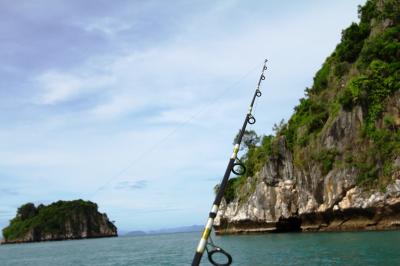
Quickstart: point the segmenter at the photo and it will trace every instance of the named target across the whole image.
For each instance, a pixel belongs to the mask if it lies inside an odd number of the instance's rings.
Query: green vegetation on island
[[[99,213],[97,204],[89,201],[77,200],[72,201],[59,201],[46,206],[41,204],[36,207],[33,203],[27,203],[18,208],[16,217],[11,220],[9,226],[3,229],[4,243],[28,242],[51,240],[74,239],[97,237],[117,236],[117,229],[113,223],[109,221],[106,214]]]

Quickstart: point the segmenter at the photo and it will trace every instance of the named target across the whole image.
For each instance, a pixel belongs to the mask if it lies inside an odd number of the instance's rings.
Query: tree
[[[243,150],[244,148],[248,148],[247,149],[255,147],[260,141],[260,136],[258,136],[254,130],[246,130],[244,133],[241,143],[241,150]],[[232,144],[236,144],[240,135],[241,131],[240,129],[239,131],[235,137],[234,139],[234,143]]]
[[[275,135],[279,135],[279,133],[283,131],[286,128],[287,124],[286,124],[284,119],[281,119],[280,123],[279,121],[279,124],[274,123],[272,130],[275,132]]]
[[[21,218],[21,220],[25,220],[33,217],[37,214],[37,210],[34,204],[32,203],[27,203],[18,208],[17,212],[17,216]]]

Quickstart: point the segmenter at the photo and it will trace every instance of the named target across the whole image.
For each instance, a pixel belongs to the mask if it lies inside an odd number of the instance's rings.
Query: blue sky
[[[311,85],[314,74],[339,41],[341,30],[357,20],[357,5],[364,4],[363,0],[313,1],[67,1],[13,1],[1,0],[0,8],[0,227],[6,226],[18,206],[26,202],[49,203],[58,200],[85,199],[97,202],[101,211],[106,212],[121,230],[144,230],[204,223],[213,199],[213,188],[220,180],[231,152],[233,138],[241,124],[259,75],[264,58],[269,58],[267,78],[263,84],[263,97],[259,98],[254,112],[258,122],[251,128],[262,134],[270,134],[273,124],[289,117],[306,87]]]

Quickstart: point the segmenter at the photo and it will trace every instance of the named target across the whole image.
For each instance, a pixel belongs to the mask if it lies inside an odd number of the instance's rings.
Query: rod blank
[[[261,74],[255,91],[250,105],[241,129],[237,141],[234,146],[233,152],[230,158],[223,178],[220,185],[211,210],[200,240],[198,245],[192,262],[192,266],[198,266],[200,263],[203,254],[206,249],[208,253],[207,247],[213,224],[216,216],[225,191],[228,181],[231,172],[233,172],[233,167],[239,165],[235,161],[237,160],[237,156],[240,146],[243,137],[246,129],[247,124],[253,124],[257,121],[252,114],[254,103],[257,97],[261,97],[260,84],[265,78],[264,72],[267,68],[266,64],[268,60],[265,59]],[[228,263],[222,265],[229,265],[233,262],[231,256],[227,252],[213,244],[211,245],[216,248],[212,252],[218,250],[218,249],[224,251],[221,253],[228,258]],[[221,265],[221,264],[216,263],[211,259],[208,260],[214,265]]]

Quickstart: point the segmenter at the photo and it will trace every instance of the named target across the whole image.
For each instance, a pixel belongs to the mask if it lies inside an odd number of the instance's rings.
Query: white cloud
[[[37,77],[38,86],[42,90],[37,103],[41,104],[50,105],[70,100],[80,95],[84,95],[104,87],[106,86],[110,86],[113,80],[110,76],[102,75],[93,75],[85,77],[66,72],[56,71],[51,70],[44,73]]]
[[[331,34],[328,30],[319,34],[321,26],[313,22],[321,19],[319,13],[305,19],[303,14],[298,14],[289,21],[281,20],[265,23],[263,17],[252,21],[251,29],[246,23],[246,27],[238,22],[231,26],[237,30],[223,31],[224,23],[220,27],[213,25],[220,20],[226,20],[233,5],[218,5],[207,14],[189,20],[169,43],[155,43],[145,49],[139,50],[134,46],[122,55],[117,55],[106,58],[94,58],[71,72],[46,73],[40,77],[45,92],[41,99],[44,104],[53,104],[73,98],[91,91],[95,93],[100,91],[100,87],[109,86],[112,90],[108,97],[102,100],[88,112],[99,118],[116,118],[150,106],[166,108],[159,113],[159,117],[153,120],[176,122],[181,120],[180,114],[187,114],[202,105],[217,92],[221,90],[220,84],[228,84],[242,75],[257,62],[262,62],[264,55],[271,59],[268,85],[284,88],[279,90],[268,90],[269,98],[301,97],[304,87],[299,86],[294,89],[285,85],[293,83],[287,78],[290,74],[292,80],[306,75],[311,67],[318,67],[322,63],[320,54],[326,55],[334,46],[327,48],[323,46],[327,38],[338,40],[340,36]],[[299,52],[306,51],[312,42],[318,43],[319,51]],[[239,97],[247,91],[242,89],[235,92]],[[72,73],[84,73],[82,78]],[[256,81],[248,83],[253,88]],[[100,68],[104,76],[98,75]],[[113,21],[110,17],[103,21]],[[226,100],[234,96],[229,94]]]
[[[137,110],[146,105],[140,100],[133,95],[116,95],[103,104],[100,103],[91,110],[89,112],[93,114],[97,117],[104,119],[110,118],[114,118],[124,114],[130,111]]]
[[[47,72],[39,77],[38,80],[44,88],[45,91],[41,98],[41,102],[44,104],[52,104],[69,98],[78,92],[82,87],[82,80],[70,75],[51,72]]]
[[[129,24],[111,17],[104,17],[91,22],[81,26],[88,32],[98,31],[104,34],[113,36],[113,35],[125,30],[129,30],[132,26]]]

